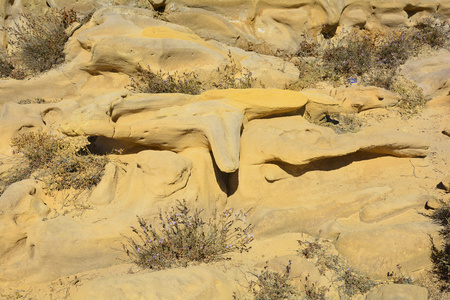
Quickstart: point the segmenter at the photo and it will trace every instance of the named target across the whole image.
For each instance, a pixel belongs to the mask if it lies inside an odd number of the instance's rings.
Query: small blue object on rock
[[[357,79],[355,78],[351,78],[349,79],[348,80],[348,81],[351,85],[357,82]]]

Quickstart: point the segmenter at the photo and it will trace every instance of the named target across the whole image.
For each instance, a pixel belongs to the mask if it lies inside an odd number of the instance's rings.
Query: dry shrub
[[[432,274],[439,280],[438,284],[443,292],[450,292],[450,204],[446,202],[441,201],[441,206],[432,212],[434,213],[428,216],[432,219],[433,223],[438,224],[442,228],[438,231],[442,239],[442,243],[441,246],[436,246],[433,239],[430,236],[431,244],[431,260],[433,263]]]
[[[5,78],[10,77],[13,73],[14,68],[10,61],[6,58],[2,58],[4,57],[0,58],[0,78]]]
[[[17,103],[22,105],[29,104],[42,104],[48,102],[45,99],[37,97],[38,98],[30,99],[23,99],[18,101]]]
[[[422,19],[415,27],[420,33],[416,36],[417,42],[422,43],[422,45],[427,45],[433,48],[444,48],[449,46],[449,26],[448,22],[443,22],[438,20],[437,17],[427,17],[429,18]]]
[[[135,92],[144,93],[181,93],[195,95],[200,93],[202,89],[202,83],[198,80],[197,75],[193,72],[186,72],[179,75],[176,71],[174,74],[164,73],[161,70],[155,74],[148,66],[147,70],[140,68],[136,77],[131,77],[131,84],[127,87]]]
[[[326,71],[329,72],[329,77],[337,76],[339,77],[343,76],[347,77],[358,76],[368,72],[372,66],[373,57],[376,48],[372,36],[364,34],[366,32],[352,31],[351,33],[340,40],[337,44],[333,44],[325,49],[322,58]]]
[[[291,266],[291,260],[285,269],[282,273],[275,272],[268,270],[268,266],[265,266],[263,271],[258,275],[254,274],[258,280],[250,282],[250,289],[253,293],[255,300],[287,299],[293,299],[294,296],[298,295],[298,293],[294,287],[289,283],[289,277]]]
[[[103,174],[104,168],[108,161],[107,156],[97,156],[89,153],[86,147],[88,143],[86,138],[74,138],[62,137],[42,132],[23,133],[12,139],[11,143],[14,155],[22,155],[22,160],[7,172],[1,175],[3,184],[1,191],[3,192],[6,187],[15,182],[28,178],[33,174],[35,178],[43,181],[45,185],[49,190],[76,189],[89,189],[99,183]]]
[[[229,63],[226,66],[217,70],[219,77],[219,81],[212,83],[213,88],[220,89],[245,89],[254,87],[256,83],[256,80],[248,69],[239,67],[229,51],[228,56]]]
[[[401,77],[396,77],[393,81],[391,86],[391,90],[401,96],[401,98],[398,104],[399,111],[402,115],[407,117],[418,113],[422,110],[425,105],[427,101],[423,94],[423,90],[418,85],[411,81],[405,78]]]
[[[317,83],[323,81],[326,76],[326,73],[321,62],[315,59],[311,60],[302,59],[296,64],[300,72],[299,79],[295,82],[285,86],[285,89],[293,90],[298,91],[307,88],[312,88],[316,87]]]
[[[405,63],[407,59],[415,56],[425,49],[430,48],[446,48],[449,44],[449,25],[435,18],[427,18],[420,21],[415,27],[395,29],[388,32],[371,32],[355,29],[332,43],[327,42],[320,45],[310,39],[301,43],[296,55],[300,61],[298,65],[300,72],[299,81],[286,87],[288,89],[299,90],[316,86],[321,80],[331,82],[335,86],[344,84],[350,79],[366,85],[371,85],[387,89],[402,95],[403,99],[399,103],[400,112],[404,115],[411,115],[419,112],[425,103],[422,93],[418,87],[412,83],[399,79],[397,73],[398,67]],[[317,57],[314,61],[305,59],[305,55]]]
[[[177,71],[173,74],[160,72],[154,73],[148,65],[147,70],[140,68],[136,76],[131,78],[131,84],[126,87],[133,91],[141,93],[179,93],[195,95],[199,94],[203,91],[209,89],[231,89],[229,88],[242,89],[255,87],[256,79],[252,77],[252,73],[246,69],[238,67],[235,61],[232,57],[231,53],[228,54],[229,62],[225,67],[217,69],[218,81],[210,84],[205,83],[198,80],[198,75],[194,72],[185,72],[180,75]]]
[[[64,47],[69,37],[65,30],[73,23],[80,21],[77,16],[75,11],[71,11],[50,9],[46,14],[38,16],[31,14],[21,14],[13,27],[5,28],[10,38],[9,42],[13,47],[13,63],[19,70],[22,65],[25,73],[36,74],[50,69],[54,66],[63,63],[65,58]],[[18,79],[22,79],[20,74],[13,76]]]
[[[350,297],[353,297],[359,294],[364,294],[377,285],[377,283],[353,268],[349,267],[346,260],[338,255],[330,254],[324,246],[325,245],[318,240],[312,242],[308,241],[298,241],[301,248],[299,252],[308,259],[314,259],[321,275],[325,275],[327,270],[331,271],[333,275],[332,281],[337,285],[338,291],[341,299],[346,299]]]
[[[178,201],[177,206],[170,211],[163,213],[159,213],[159,227],[154,226],[142,218],[138,217],[139,228],[132,227],[135,238],[127,237],[127,244],[123,244],[123,249],[131,260],[140,267],[158,270],[179,266],[186,266],[191,262],[210,262],[221,259],[227,253],[249,251],[249,245],[254,238],[250,233],[254,226],[246,225],[244,219],[247,213],[235,213],[233,209],[228,209],[219,214],[215,213],[213,217],[206,220],[201,217],[203,210],[192,210],[188,208],[185,201]],[[242,223],[244,228],[238,224]]]

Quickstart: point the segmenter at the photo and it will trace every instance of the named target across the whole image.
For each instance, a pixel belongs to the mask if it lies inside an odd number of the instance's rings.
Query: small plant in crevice
[[[0,188],[1,192],[12,183],[28,178],[32,175],[37,179],[43,181],[47,190],[79,189],[89,189],[99,183],[103,174],[104,168],[108,161],[107,156],[97,156],[90,153],[86,147],[88,143],[86,138],[75,138],[59,137],[55,135],[42,132],[31,132],[22,134],[12,139],[11,144],[14,155],[21,155],[19,162],[13,166],[7,171],[1,175],[3,184]]]
[[[405,276],[402,271],[402,267],[401,265],[397,265],[397,271],[388,272],[387,275],[388,280],[395,284],[414,284],[414,280],[410,277],[409,276]]]
[[[192,262],[212,262],[223,258],[226,253],[249,251],[253,237],[250,232],[254,227],[250,224],[245,224],[244,218],[247,213],[235,213],[233,209],[227,209],[219,214],[215,213],[212,217],[206,220],[202,217],[203,209],[190,210],[185,201],[177,201],[177,205],[169,211],[164,213],[160,211],[159,216],[159,226],[155,226],[138,216],[139,228],[132,227],[134,237],[127,237],[127,243],[122,244],[124,250],[133,263],[141,267],[157,270],[187,265]]]
[[[436,246],[436,245],[432,237],[430,235],[431,249],[431,253],[430,257],[433,264],[432,270],[432,274],[439,280],[438,284],[439,284],[441,291],[450,292],[450,204],[441,200],[441,206],[436,209],[428,216],[432,219],[433,223],[437,224],[442,227],[439,231],[439,234],[442,239],[442,242],[440,246]]]
[[[140,68],[136,76],[131,78],[131,84],[127,87],[135,92],[144,93],[179,93],[195,95],[200,93],[202,90],[202,83],[198,80],[197,75],[193,72],[185,72],[180,75],[177,71],[173,74],[165,73],[161,71],[155,73],[149,67],[146,69]]]
[[[46,100],[42,98],[36,97],[38,98],[30,99],[23,99],[18,101],[17,103],[20,104],[41,104],[46,103]]]
[[[248,69],[238,67],[238,66],[232,55],[230,51],[228,54],[228,64],[221,68],[219,67],[217,71],[219,76],[218,82],[213,82],[211,87],[218,89],[245,89],[254,87],[256,83],[256,80]]]
[[[294,287],[289,282],[289,276],[291,268],[291,261],[288,262],[290,263],[286,266],[285,270],[281,273],[268,270],[268,266],[265,266],[259,275],[254,274],[258,280],[250,282],[250,290],[253,294],[255,300],[287,299],[291,299],[299,294]]]
[[[341,298],[345,298],[352,297],[359,294],[364,294],[377,285],[377,283],[353,268],[349,267],[345,259],[335,254],[329,254],[327,250],[319,240],[312,241],[298,241],[301,248],[299,252],[307,258],[316,260],[315,264],[318,268],[321,275],[325,275],[328,270],[332,272],[333,276],[331,280],[337,284],[338,291]]]
[[[316,282],[312,282],[309,278],[309,276],[306,276],[305,280],[303,294],[304,292],[305,298],[305,299],[310,300],[325,300],[326,298],[326,294],[329,290],[330,289],[324,286],[318,286]]]
[[[319,125],[331,128],[338,134],[351,133],[356,133],[362,128],[363,124],[357,114],[346,114],[340,113],[342,114],[338,114],[327,116],[325,121],[318,124]]]

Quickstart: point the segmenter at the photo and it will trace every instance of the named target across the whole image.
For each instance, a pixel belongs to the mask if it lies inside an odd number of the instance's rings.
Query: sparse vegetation
[[[210,219],[204,220],[201,215],[204,210],[191,210],[184,201],[178,201],[177,205],[171,211],[159,214],[159,220],[160,226],[155,226],[138,216],[139,228],[131,227],[135,237],[127,237],[127,243],[122,246],[131,261],[141,267],[158,270],[179,266],[186,266],[191,262],[210,262],[224,258],[225,253],[249,251],[249,245],[253,240],[251,233],[253,226],[245,224],[244,218],[247,213],[235,213],[233,209],[228,209],[219,214],[215,213]]]
[[[255,300],[289,299],[323,300],[326,300],[326,293],[330,290],[327,287],[318,285],[317,283],[310,280],[309,275],[305,277],[305,280],[303,284],[303,290],[301,290],[291,283],[290,273],[292,261],[290,261],[283,272],[278,272],[270,271],[266,265],[259,275],[253,274],[257,279],[250,282],[249,290],[251,291]]]
[[[326,74],[325,70],[322,65],[318,60],[313,58],[314,59],[301,59],[296,64],[299,69],[300,73],[299,78],[296,82],[285,86],[285,89],[294,90],[298,91],[307,88],[312,88],[316,86],[318,82],[322,81],[326,78]]]
[[[17,103],[20,104],[41,104],[46,102],[46,100],[42,98],[35,98],[33,99],[23,99],[18,101]]]
[[[301,248],[299,251],[302,255],[309,259],[314,259],[321,275],[325,275],[327,271],[331,271],[333,275],[332,281],[336,282],[341,299],[345,299],[360,294],[364,294],[377,285],[377,283],[353,268],[349,267],[345,259],[337,255],[331,254],[324,248],[323,244],[317,240],[312,242],[308,241],[309,242],[298,241]]]
[[[409,116],[418,113],[422,110],[425,105],[427,101],[423,94],[423,90],[413,82],[402,77],[396,77],[393,81],[391,89],[402,97],[397,105],[399,112],[403,115]]]
[[[11,77],[17,79],[22,79],[29,75],[33,75],[48,70],[57,65],[63,63],[65,59],[64,48],[69,36],[67,30],[74,22],[87,22],[88,18],[80,19],[74,10],[67,10],[49,9],[47,13],[38,16],[29,13],[20,15],[18,19],[14,22],[14,26],[5,28],[9,38],[9,43],[12,48],[11,55],[11,59],[7,59],[2,61],[0,73],[2,77]]]
[[[320,45],[308,38],[300,44],[296,55],[300,61],[298,65],[300,72],[299,81],[285,87],[289,89],[298,90],[314,87],[320,82],[326,81],[331,83],[335,86],[346,84],[347,80],[351,79],[359,84],[370,85],[387,89],[402,95],[403,99],[399,103],[400,112],[404,115],[409,115],[419,112],[426,102],[421,90],[414,84],[399,77],[397,73],[398,67],[405,63],[408,58],[415,56],[427,48],[441,48],[448,47],[449,42],[448,35],[448,27],[444,22],[440,22],[435,18],[427,18],[420,21],[415,27],[404,29],[394,29],[389,33],[373,32],[355,29],[332,42],[328,42]]]
[[[5,78],[10,77],[13,72],[14,68],[10,61],[6,58],[1,57],[0,60],[0,78]]]
[[[181,93],[194,95],[199,94],[203,91],[211,88],[220,89],[227,89],[231,88],[242,89],[250,88],[255,85],[256,79],[252,77],[252,73],[248,70],[239,68],[232,56],[230,52],[228,55],[229,62],[225,67],[216,69],[219,80],[210,84],[199,81],[197,73],[191,72],[185,72],[179,75],[176,71],[174,74],[164,73],[161,70],[156,73],[151,70],[149,66],[147,70],[141,68],[135,77],[131,77],[131,83],[128,87],[130,90],[141,93]]]
[[[442,227],[439,232],[442,239],[442,243],[439,247],[434,242],[433,238],[430,237],[431,243],[431,259],[433,263],[432,273],[439,280],[438,284],[443,292],[450,292],[450,204],[442,201],[441,203],[442,205],[438,208],[429,216],[433,221],[435,223]]]
[[[327,77],[334,77],[334,76],[347,78],[361,75],[369,71],[372,66],[372,58],[375,47],[374,41],[371,36],[362,34],[358,31],[353,31],[334,46],[333,44],[325,49],[322,58],[323,62],[323,66],[327,72]]]
[[[21,155],[22,159],[8,171],[2,175],[2,185],[0,189],[1,194],[7,186],[15,182],[28,178],[33,174],[35,178],[44,182],[46,187],[50,190],[75,189],[88,189],[100,182],[105,166],[108,161],[107,156],[97,156],[90,153],[87,149],[88,142],[86,138],[74,138],[62,137],[42,132],[31,132],[22,134],[12,139],[11,144],[14,155]]]
[[[256,80],[250,71],[244,68],[239,68],[236,62],[232,56],[230,51],[228,57],[229,62],[223,69],[219,68],[217,71],[219,75],[219,82],[212,82],[212,87],[218,89],[228,89],[232,88],[237,89],[245,89],[254,87]]]
[[[148,66],[148,69],[140,69],[135,77],[131,77],[131,83],[128,87],[133,91],[143,93],[182,93],[195,95],[201,93],[202,84],[198,79],[196,74],[192,72],[186,72],[179,75],[176,71],[172,76],[168,73],[163,73],[161,70],[155,74]]]
[[[305,279],[304,288],[303,293],[304,291],[305,299],[308,300],[325,300],[326,298],[326,294],[329,290],[330,289],[324,286],[320,286],[315,282],[310,281],[309,276],[309,274]]]
[[[258,279],[255,281],[250,281],[250,289],[252,292],[255,300],[261,300],[284,299],[291,299],[298,294],[294,286],[289,283],[289,277],[291,266],[291,260],[286,267],[284,271],[281,273],[270,271],[266,265],[260,275],[254,275]]]
[[[436,17],[427,17],[429,18],[422,19],[415,27],[419,32],[417,39],[420,42],[425,45],[427,45],[433,48],[444,48],[448,47],[450,42],[448,37],[449,31],[447,22],[443,22],[439,21]]]
[[[405,276],[402,271],[402,267],[401,265],[397,265],[397,271],[388,272],[387,275],[388,280],[392,281],[395,284],[414,284],[414,282],[412,278],[408,276]]]

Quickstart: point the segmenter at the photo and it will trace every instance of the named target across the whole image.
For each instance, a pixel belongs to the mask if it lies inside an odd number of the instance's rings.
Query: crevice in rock
[[[135,154],[141,151],[150,149],[148,147],[127,141],[118,140],[102,136],[89,136],[88,140],[90,144],[87,147],[90,153],[98,155],[117,154],[118,152],[122,154]]]
[[[423,7],[419,7],[409,4],[404,8],[404,10],[407,14],[409,19],[410,18],[412,17],[416,14],[423,11],[430,11],[432,10]]]
[[[164,13],[166,8],[166,4],[164,2],[160,4],[154,4],[153,7],[155,11],[160,13]]]
[[[336,34],[336,29],[337,31],[338,24],[327,24],[325,25],[324,25],[321,31],[321,33],[325,39],[329,39],[333,38]]]
[[[269,163],[277,166],[285,172],[290,175],[294,177],[298,177],[312,171],[331,171],[340,169],[349,165],[354,162],[375,159],[386,155],[381,154],[358,151],[356,152],[341,156],[321,159],[302,166],[294,165],[284,162],[271,162]]]
[[[216,181],[218,184],[221,190],[227,195],[228,195],[228,186],[227,186],[229,174],[221,171],[217,165],[212,152],[210,152],[211,159],[213,164]]]
[[[275,113],[262,117],[257,118],[259,119],[270,119],[283,117],[298,116],[304,116],[306,108],[305,106],[290,111]]]
[[[327,123],[330,123],[334,125],[338,125],[340,122],[338,120],[334,119],[330,116],[329,115],[325,115],[325,120],[323,120]]]

